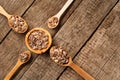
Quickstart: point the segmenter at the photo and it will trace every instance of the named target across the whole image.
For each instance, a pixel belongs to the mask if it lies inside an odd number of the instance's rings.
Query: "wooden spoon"
[[[10,80],[11,78],[20,66],[25,63],[28,62],[31,56],[31,55],[30,51],[26,51],[20,54],[17,62],[13,69],[8,73],[4,79],[5,80]]]
[[[11,15],[6,12],[3,8],[4,7],[0,6],[0,14],[1,14],[7,17],[9,25],[15,32],[19,33],[23,33],[27,31],[28,27],[28,26],[25,20],[19,16],[17,15]]]
[[[68,0],[61,10],[55,15],[52,17],[48,19],[48,27],[51,28],[56,28],[58,26],[60,19],[62,15],[70,5],[74,0]]]
[[[96,80],[86,72],[84,70],[74,63],[73,64],[72,58],[71,58],[66,50],[59,46],[53,46],[50,50],[50,56],[53,61],[58,64],[62,66],[68,66],[72,68],[74,70],[81,76],[86,80]],[[64,57],[61,57],[62,56]],[[60,63],[60,61],[61,61],[61,62]],[[61,63],[62,63],[62,64],[61,65]]]
[[[74,70],[81,76],[86,80],[96,80],[85,71],[73,62],[71,57],[69,57],[69,63],[67,64],[61,65],[64,66],[68,66],[72,68]]]
[[[28,49],[33,52],[37,54],[41,54],[47,51],[51,45],[52,43],[52,38],[50,33],[46,30],[42,28],[35,28],[33,29],[26,34],[25,38],[25,42]],[[32,34],[34,34],[32,33],[36,31],[43,31],[46,35],[47,33],[48,39],[47,43],[48,41],[48,43],[46,48],[38,49],[34,49],[30,46],[30,42],[31,42],[35,43],[37,42],[34,42],[34,39],[33,41],[29,41],[29,39],[31,35]],[[39,38],[35,38],[35,41],[38,41],[39,43],[38,44],[43,41],[41,40],[44,38],[37,39]],[[36,37],[41,37],[39,36],[33,36]],[[35,45],[36,45],[37,44],[32,44]],[[42,45],[42,44],[41,43],[41,45]],[[37,46],[35,46],[35,47],[36,47]]]

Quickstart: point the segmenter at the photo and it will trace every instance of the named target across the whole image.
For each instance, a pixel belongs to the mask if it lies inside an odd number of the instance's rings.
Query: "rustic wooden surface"
[[[46,23],[48,18],[54,15],[55,14],[60,10],[67,0],[0,0],[0,5],[2,5],[6,10],[8,12],[11,14],[17,14],[22,16],[27,22],[29,26],[29,30],[30,30],[35,27],[41,27],[46,29],[50,32],[53,37],[53,44],[51,45],[60,45],[66,48],[69,52],[72,57],[74,62],[81,67],[90,74],[97,80],[119,80],[120,76],[120,42],[120,4],[119,0],[75,0],[72,5],[71,5],[63,16],[61,20],[60,24],[57,28],[52,30],[48,28]],[[26,64],[21,67],[12,78],[12,80],[85,80],[74,71],[71,68],[67,67],[63,67],[56,64],[50,59],[49,54],[49,49],[45,54],[39,55],[32,53],[32,57],[30,61]],[[13,68],[17,61],[18,55],[20,53],[23,51],[27,50],[24,41],[25,34],[20,34],[13,32],[10,28],[7,23],[7,19],[4,16],[0,15],[0,70],[0,80],[3,80],[6,74]]]

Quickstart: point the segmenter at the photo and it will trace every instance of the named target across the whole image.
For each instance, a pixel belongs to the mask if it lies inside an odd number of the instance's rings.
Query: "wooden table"
[[[41,27],[46,29],[50,32],[53,37],[53,44],[51,45],[60,45],[65,47],[69,52],[73,59],[73,61],[86,71],[91,75],[97,80],[120,80],[120,1],[118,0],[75,0],[72,5],[71,5],[63,16],[61,20],[60,24],[57,28],[52,30],[47,27],[47,19],[55,14],[60,10],[67,0],[0,0],[0,5],[4,7],[9,14],[17,14],[22,16],[27,22],[29,26],[30,27],[28,31],[35,27]],[[39,55],[32,53],[32,57],[30,61],[26,64],[24,65],[17,71],[12,80],[83,80],[81,76],[80,76],[74,71],[71,68],[67,67],[62,67],[56,64],[50,59],[49,55],[49,51],[47,51],[47,52],[41,55]],[[0,15],[0,80],[3,80],[4,78],[7,74],[14,66],[16,64],[19,53],[23,52],[23,51],[27,50],[24,40],[26,33],[24,34],[18,34],[11,30],[7,23],[7,19],[4,16]]]

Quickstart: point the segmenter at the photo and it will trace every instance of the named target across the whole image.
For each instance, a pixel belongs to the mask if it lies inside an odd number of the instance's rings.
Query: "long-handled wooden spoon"
[[[4,79],[5,80],[10,80],[11,78],[20,66],[25,63],[28,62],[31,56],[31,55],[30,51],[26,51],[20,54],[17,62],[13,69],[8,73]]]
[[[60,19],[62,15],[70,5],[74,0],[68,0],[61,10],[55,15],[52,17],[48,19],[48,27],[51,28],[56,28],[58,26]]]
[[[15,32],[19,33],[23,33],[27,31],[28,27],[28,26],[25,20],[19,16],[17,15],[11,15],[6,12],[3,8],[4,7],[0,6],[0,14],[1,14],[7,17],[8,21],[8,22],[10,26]]]
[[[68,66],[72,68],[74,70],[81,76],[86,80],[96,80],[91,76],[85,71],[77,65],[74,63],[73,64],[72,58],[71,58],[66,50],[59,46],[53,46],[50,50],[50,57],[51,57],[53,61],[62,66]]]

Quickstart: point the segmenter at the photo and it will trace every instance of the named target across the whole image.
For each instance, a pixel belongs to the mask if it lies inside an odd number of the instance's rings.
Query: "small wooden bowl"
[[[35,28],[33,29],[26,34],[25,39],[26,46],[27,46],[29,50],[37,54],[41,54],[47,51],[50,47],[52,43],[52,38],[50,33],[46,30],[42,28]],[[49,38],[48,42],[49,40],[47,48],[40,50],[35,50],[30,47],[28,42],[28,38],[30,34],[34,31],[37,31],[35,30],[39,30],[43,31],[48,34]]]

